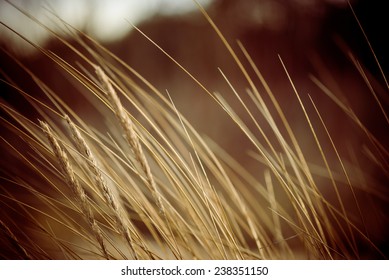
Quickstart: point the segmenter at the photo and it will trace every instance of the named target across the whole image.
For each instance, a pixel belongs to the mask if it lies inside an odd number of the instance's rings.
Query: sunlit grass
[[[7,249],[2,257],[41,259],[239,259],[356,259],[368,256],[386,258],[369,227],[367,211],[376,212],[384,223],[388,214],[374,201],[387,202],[388,197],[376,176],[388,180],[388,158],[387,143],[382,143],[367,127],[348,104],[317,77],[311,76],[319,92],[325,94],[344,112],[344,122],[355,123],[364,141],[348,144],[346,149],[334,136],[337,132],[326,124],[325,112],[321,111],[311,95],[300,92],[281,57],[274,63],[280,63],[285,71],[285,79],[299,104],[298,111],[304,115],[306,137],[312,138],[310,147],[305,146],[285,111],[289,104],[274,93],[241,41],[235,50],[205,11],[198,7],[230,54],[226,56],[237,64],[248,86],[246,92],[240,92],[221,68],[220,73],[230,92],[212,92],[168,53],[139,29],[135,28],[193,80],[194,84],[210,97],[208,101],[220,107],[231,125],[232,130],[246,138],[250,144],[247,155],[258,163],[255,173],[248,169],[225,148],[197,131],[177,105],[169,91],[161,92],[123,61],[87,35],[60,21],[74,41],[67,40],[47,27],[49,32],[78,56],[79,62],[62,60],[61,56],[39,46],[35,47],[76,84],[74,98],[83,95],[93,114],[87,119],[62,98],[69,93],[54,91],[12,54],[4,50],[38,87],[41,93],[37,95],[19,87],[5,72],[2,84],[23,97],[25,101],[40,116],[31,120],[25,112],[16,110],[1,99],[2,130],[7,131],[1,138],[2,151],[8,155],[2,161],[0,226],[2,241]],[[385,108],[359,63],[353,58],[354,63],[381,111],[385,126],[389,124]],[[365,172],[358,164],[366,166],[367,157],[376,168]],[[345,153],[357,160],[344,158]]]

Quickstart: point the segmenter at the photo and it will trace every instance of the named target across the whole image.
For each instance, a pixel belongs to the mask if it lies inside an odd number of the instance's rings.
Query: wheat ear
[[[57,157],[62,171],[67,183],[73,192],[80,203],[81,209],[97,240],[101,248],[102,253],[106,259],[109,259],[108,253],[106,247],[104,243],[102,232],[94,217],[90,204],[88,201],[85,191],[81,186],[76,178],[75,174],[65,151],[59,144],[52,131],[46,122],[39,121],[42,128],[47,137],[56,157]]]
[[[129,224],[123,215],[123,208],[120,204],[116,196],[112,190],[107,184],[92,152],[84,139],[80,133],[79,130],[71,120],[67,114],[64,117],[68,124],[71,131],[76,144],[78,150],[86,159],[87,164],[90,171],[94,176],[95,182],[97,186],[102,192],[109,206],[114,214],[115,221],[118,227],[119,231],[125,238],[129,245],[134,258],[139,259],[134,248],[133,239],[130,232],[129,228]]]
[[[165,213],[161,198],[158,191],[157,186],[153,177],[151,170],[144,153],[138,137],[135,131],[134,126],[132,120],[128,116],[108,77],[104,72],[99,66],[95,66],[96,73],[98,76],[103,87],[105,93],[108,97],[112,107],[121,125],[125,135],[125,137],[142,169],[146,176],[147,182],[151,192],[155,200],[157,205],[161,212],[165,215]]]

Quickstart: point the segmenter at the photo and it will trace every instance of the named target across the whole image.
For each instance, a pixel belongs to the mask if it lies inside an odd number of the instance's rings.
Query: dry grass
[[[44,95],[37,97],[22,89],[4,73],[3,83],[25,98],[25,102],[39,114],[40,121],[30,118],[22,111],[17,111],[2,100],[2,127],[1,146],[7,157],[1,161],[1,211],[0,231],[4,249],[3,258],[44,259],[252,259],[355,259],[368,257],[383,258],[388,257],[381,247],[383,235],[371,225],[387,221],[388,215],[380,203],[387,203],[388,156],[387,143],[381,143],[339,94],[328,87],[318,78],[312,76],[312,80],[343,112],[363,136],[360,142],[344,146],[334,138],[336,131],[327,126],[325,116],[310,95],[308,104],[301,96],[280,56],[280,62],[292,88],[306,122],[306,136],[312,138],[310,147],[306,147],[282,108],[286,107],[269,86],[241,42],[238,55],[204,10],[199,7],[239,68],[248,86],[247,92],[239,92],[220,68],[220,73],[236,99],[234,105],[227,101],[223,93],[213,93],[152,40],[142,33],[188,75],[209,96],[209,100],[224,110],[235,132],[246,138],[250,144],[249,155],[257,161],[257,172],[252,172],[216,142],[200,134],[180,110],[169,93],[161,93],[132,68],[91,38],[62,22],[78,46],[74,45],[46,27],[54,36],[78,56],[80,62],[63,61],[59,55],[35,46],[76,83],[78,91],[93,109],[93,118],[86,119],[63,100],[63,93],[54,91],[10,53],[9,56],[28,74]],[[368,85],[373,97],[383,114],[384,126],[388,126],[385,109],[362,67],[357,67]],[[370,170],[362,170],[367,166],[375,166]]]

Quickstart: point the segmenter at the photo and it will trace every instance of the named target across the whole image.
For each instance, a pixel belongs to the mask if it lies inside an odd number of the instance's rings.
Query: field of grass
[[[388,130],[387,97],[389,89],[384,69],[377,78],[372,76],[348,50],[346,54],[360,77],[354,84],[363,85],[357,92],[375,117],[367,123],[358,114],[341,90],[342,80],[322,65],[318,75],[305,73],[315,87],[315,93],[300,90],[281,55],[273,62],[283,68],[284,75],[281,79],[288,89],[288,98],[273,89],[262,74],[260,61],[254,61],[242,42],[229,42],[205,10],[199,7],[208,26],[225,48],[225,60],[233,61],[243,78],[240,85],[222,69],[217,69],[225,86],[222,91],[210,89],[168,52],[136,27],[136,31],[188,77],[205,102],[203,115],[207,116],[206,110],[215,110],[225,122],[224,130],[217,128],[220,141],[231,138],[230,145],[224,145],[200,131],[185,110],[175,101],[178,94],[158,89],[133,68],[88,35],[57,19],[72,40],[46,27],[56,41],[64,45],[78,60],[68,61],[46,48],[35,46],[51,63],[53,71],[58,71],[58,79],[69,79],[73,85],[73,93],[53,90],[45,78],[35,74],[15,55],[3,47],[2,52],[20,73],[35,86],[22,88],[9,73],[2,71],[1,123],[0,224],[1,259],[44,259],[334,259],[387,258],[388,188],[389,165],[388,146],[384,132]],[[183,90],[179,98],[192,103],[195,99]],[[325,108],[316,98],[319,94],[327,100]],[[81,104],[75,107],[72,99],[83,100]],[[299,116],[298,121],[290,116]]]

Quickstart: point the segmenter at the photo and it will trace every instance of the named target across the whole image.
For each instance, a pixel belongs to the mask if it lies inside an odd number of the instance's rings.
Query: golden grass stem
[[[10,241],[10,242],[13,246],[22,259],[32,259],[32,256],[30,255],[19,241],[18,239],[7,225],[0,219],[0,231],[3,231],[7,237]]]
[[[80,204],[81,209],[88,223],[92,230],[104,256],[104,258],[109,259],[109,255],[104,241],[102,231],[95,218],[89,201],[86,195],[85,191],[77,179],[74,171],[71,165],[67,155],[64,149],[60,145],[54,135],[48,124],[44,121],[40,121],[41,128],[42,128],[59,163],[64,176],[67,183],[75,195]]]
[[[161,197],[158,191],[157,186],[151,171],[150,167],[146,158],[139,140],[138,136],[135,131],[133,122],[131,121],[121,103],[119,98],[116,93],[108,77],[105,73],[99,66],[95,66],[95,70],[102,84],[104,91],[110,100],[111,104],[125,134],[125,137],[131,148],[137,160],[140,164],[143,171],[145,173],[149,188],[153,196],[160,211],[164,213],[164,207],[162,203]]]
[[[78,151],[84,156],[88,165],[90,172],[95,176],[95,182],[98,187],[102,192],[109,206],[114,213],[115,221],[118,227],[119,231],[124,237],[128,243],[132,254],[135,259],[139,259],[134,248],[134,242],[133,238],[129,229],[130,225],[131,225],[132,230],[136,232],[135,228],[125,218],[123,208],[115,194],[107,183],[103,176],[103,175],[91,150],[86,142],[75,125],[71,120],[68,115],[64,115],[65,119],[67,122],[72,133],[74,139],[76,143]]]

